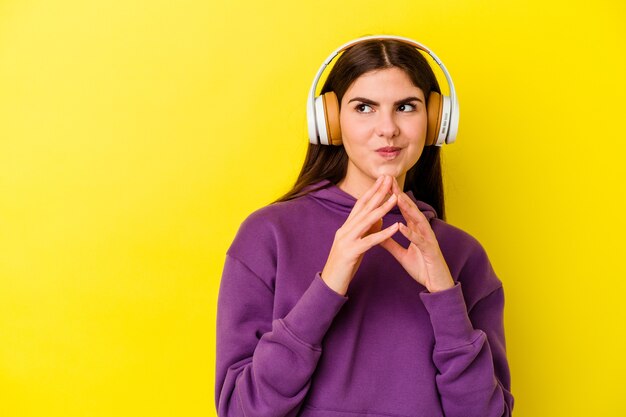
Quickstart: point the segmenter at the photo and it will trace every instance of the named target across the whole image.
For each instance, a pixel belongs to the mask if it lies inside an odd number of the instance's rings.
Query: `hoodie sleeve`
[[[510,374],[506,355],[503,320],[504,296],[502,285],[493,272],[484,250],[480,248],[469,260],[459,276],[459,280],[453,288],[435,293],[422,292],[420,296],[430,316],[435,338],[433,361],[439,372],[435,378],[445,416],[450,417],[495,417],[510,416],[513,406],[513,397],[510,391]],[[498,283],[497,287],[476,299],[468,311],[462,288],[466,280],[468,285],[478,282]]]
[[[329,288],[318,273],[300,299],[285,317],[273,319],[273,290],[240,260],[227,255],[218,297],[215,400],[219,417],[254,416],[296,416],[309,389],[311,378],[322,352],[321,343],[335,316],[347,299]]]

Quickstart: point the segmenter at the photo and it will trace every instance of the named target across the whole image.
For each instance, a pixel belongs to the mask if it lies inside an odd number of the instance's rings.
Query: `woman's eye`
[[[359,104],[355,107],[358,112],[365,113],[370,113],[372,110],[370,106],[366,104]]]
[[[407,112],[414,111],[416,108],[417,107],[412,104],[407,103],[400,105],[398,109],[403,112]]]

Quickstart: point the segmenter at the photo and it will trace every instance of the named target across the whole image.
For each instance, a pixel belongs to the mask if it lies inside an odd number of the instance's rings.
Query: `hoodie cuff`
[[[454,287],[441,291],[433,293],[425,291],[420,293],[420,297],[429,313],[437,347],[438,350],[458,347],[472,342],[473,332],[473,326],[469,318],[460,282],[457,282]]]
[[[315,278],[296,304],[283,320],[284,325],[301,340],[313,346],[319,346],[335,317],[348,298],[339,294],[326,285],[321,276],[321,271],[316,273]]]

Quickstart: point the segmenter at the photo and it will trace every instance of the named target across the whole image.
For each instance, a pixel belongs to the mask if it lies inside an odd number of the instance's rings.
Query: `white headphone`
[[[449,73],[439,58],[425,46],[409,38],[386,35],[374,35],[356,39],[346,43],[330,54],[318,71],[312,83],[307,102],[307,118],[309,139],[311,144],[332,145],[342,145],[339,118],[339,104],[335,93],[331,91],[315,98],[315,90],[324,70],[339,53],[354,45],[368,40],[381,39],[393,39],[409,44],[429,54],[440,67],[445,75],[450,91],[450,96],[446,96],[433,91],[429,94],[427,107],[428,119],[427,135],[425,145],[441,146],[445,143],[450,144],[454,142],[457,135],[459,119],[459,107],[453,82]]]

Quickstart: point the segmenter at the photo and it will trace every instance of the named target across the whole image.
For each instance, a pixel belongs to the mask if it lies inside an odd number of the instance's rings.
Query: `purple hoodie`
[[[504,294],[501,281],[496,276],[481,244],[467,233],[438,219],[432,207],[407,193],[429,220],[455,282],[454,288],[431,294],[410,276],[388,251],[378,245],[366,252],[345,297],[330,289],[320,277],[338,228],[343,225],[357,200],[325,179],[310,188],[324,187],[302,197],[264,207],[251,214],[241,225],[227,253],[219,293],[217,317],[217,351],[215,398],[219,417],[305,416],[310,417],[407,417],[411,416],[484,417],[509,416],[513,407],[503,325]],[[383,219],[383,228],[397,221],[406,223],[396,206]],[[406,248],[409,241],[398,232],[393,238]]]

